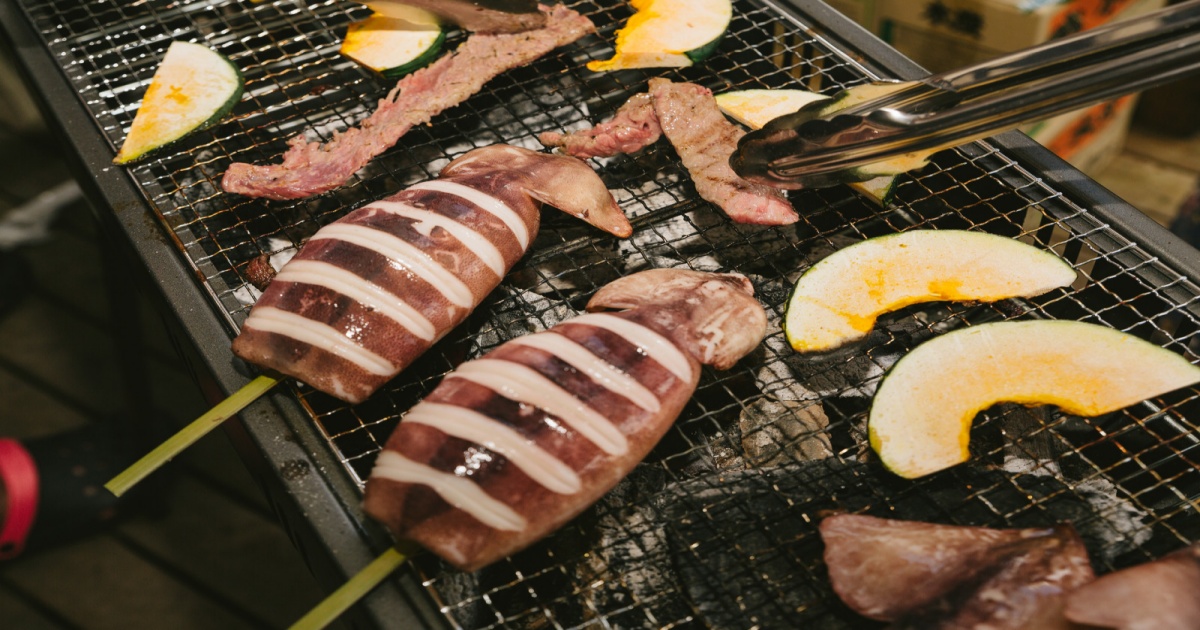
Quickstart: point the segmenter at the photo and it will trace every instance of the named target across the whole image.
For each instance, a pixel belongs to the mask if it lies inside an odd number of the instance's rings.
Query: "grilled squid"
[[[379,455],[366,486],[364,510],[388,526],[397,538],[415,541],[461,569],[474,570],[526,547],[580,513],[615,485],[645,457],[672,424],[696,388],[702,363],[724,370],[755,348],[765,335],[766,316],[745,276],[677,270],[650,270],[617,280],[600,290],[587,305],[589,312],[544,331],[515,339],[449,373],[431,394],[407,413]]]
[[[437,179],[419,183],[383,200],[371,203],[320,229],[278,273],[254,307],[233,344],[235,355],[297,379],[350,403],[360,402],[397,374],[459,323],[491,292],[531,244],[540,228],[539,202],[558,208],[618,237],[630,236],[632,227],[598,176],[583,161],[497,144],[468,152],[446,166]]]

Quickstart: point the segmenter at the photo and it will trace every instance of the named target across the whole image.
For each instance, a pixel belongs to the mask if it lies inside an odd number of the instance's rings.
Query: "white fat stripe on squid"
[[[661,404],[657,396],[627,373],[594,354],[585,347],[566,337],[551,331],[522,336],[512,340],[508,343],[529,346],[550,353],[588,376],[599,385],[629,400],[639,407],[653,414],[660,410]]]
[[[469,287],[453,273],[443,267],[427,253],[400,238],[383,231],[360,225],[334,222],[319,230],[310,238],[310,242],[323,239],[344,241],[374,251],[411,271],[419,277],[429,283],[453,304],[460,307],[469,309],[474,306],[474,297]]]
[[[252,309],[250,316],[244,322],[243,327],[285,336],[316,347],[351,362],[369,373],[381,376],[391,376],[397,372],[396,366],[383,357],[360,346],[333,327],[275,307],[261,306]]]
[[[530,240],[529,230],[521,216],[501,200],[491,195],[458,183],[446,180],[430,180],[410,186],[408,190],[426,190],[439,192],[456,196],[462,198],[502,221],[514,235],[523,250],[528,248]]]
[[[379,454],[370,477],[429,486],[447,503],[467,513],[481,522],[495,529],[507,531],[519,531],[527,527],[527,521],[509,506],[487,494],[482,488],[469,479],[440,471],[413,461],[394,451],[384,450]]]
[[[433,402],[421,402],[402,418],[402,422],[423,424],[433,427],[451,436],[479,444],[505,457],[534,481],[555,493],[567,495],[577,493],[582,487],[582,482],[574,470],[548,452],[500,421],[468,408]]]
[[[635,345],[643,352],[684,382],[690,382],[693,372],[689,359],[673,342],[655,331],[631,320],[604,313],[590,313],[573,318],[564,323],[576,323],[589,325],[608,330],[620,336]]]
[[[396,295],[354,273],[327,262],[306,259],[292,261],[281,270],[275,279],[323,287],[346,296],[394,321],[420,339],[433,342],[437,335],[437,330],[427,318]]]
[[[505,360],[481,358],[462,364],[445,378],[459,378],[473,382],[488,388],[514,401],[535,406],[559,418],[572,429],[610,455],[622,455],[628,452],[629,447],[627,438],[611,421],[568,392],[556,383],[529,367]]]
[[[498,276],[503,277],[506,271],[506,266],[500,250],[487,238],[469,226],[452,218],[424,209],[393,201],[380,201],[370,204],[368,208],[379,209],[392,214],[412,219],[417,222],[416,226],[423,224],[444,229],[473,253]]]

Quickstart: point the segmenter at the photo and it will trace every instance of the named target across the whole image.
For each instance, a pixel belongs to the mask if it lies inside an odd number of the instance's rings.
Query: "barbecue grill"
[[[1200,537],[1200,396],[1186,389],[1093,420],[1003,404],[976,419],[970,463],[915,482],[890,476],[869,453],[863,425],[881,374],[906,350],[945,330],[1001,319],[1059,318],[1094,322],[1148,339],[1195,361],[1200,329],[1200,254],[1024,136],[1013,132],[936,155],[930,167],[903,177],[888,205],[841,187],[792,193],[801,222],[776,228],[735,225],[697,196],[672,149],[662,142],[641,153],[594,163],[632,220],[636,234],[624,242],[550,213],[530,253],[467,322],[369,401],[353,408],[297,383],[255,404],[228,427],[317,577],[331,589],[392,543],[356,506],[371,463],[400,417],[454,366],[519,334],[545,328],[577,312],[599,285],[649,266],[737,271],[749,276],[775,325],[794,278],[821,256],[863,238],[915,228],[970,229],[1006,235],[1055,251],[1080,271],[1074,286],[1035,298],[996,303],[919,305],[885,317],[867,340],[841,351],[812,357],[793,354],[776,324],[759,350],[727,373],[706,369],[694,399],[654,453],[608,496],[548,540],[476,574],[456,574],[431,555],[419,556],[354,612],[362,625],[484,628],[681,627],[854,627],[864,622],[837,602],[825,576],[816,524],[823,510],[841,509],[946,523],[1009,527],[1072,521],[1082,533],[1099,573],[1154,559]],[[435,175],[449,160],[475,147],[501,142],[535,148],[541,131],[573,129],[605,119],[654,75],[700,83],[716,91],[794,86],[828,93],[869,80],[922,77],[922,70],[819,1],[740,0],[718,54],[694,68],[592,74],[584,63],[609,57],[614,32],[630,13],[624,2],[569,2],[596,23],[601,32],[491,81],[481,93],[411,132],[342,188],[307,201],[267,202],[222,193],[217,182],[230,161],[276,162],[295,133],[325,138],[365,117],[393,85],[339,55],[340,35],[368,10],[347,1],[152,0],[79,3],[72,0],[20,0],[0,5],[0,20],[47,112],[77,156],[78,171],[112,236],[133,248],[161,294],[198,378],[213,396],[234,390],[255,373],[227,349],[257,294],[247,280],[246,266],[258,256],[285,257],[318,228],[360,205]],[[110,166],[158,62],[173,38],[202,43],[228,56],[246,75],[246,96],[222,122],[146,162],[127,168]]]

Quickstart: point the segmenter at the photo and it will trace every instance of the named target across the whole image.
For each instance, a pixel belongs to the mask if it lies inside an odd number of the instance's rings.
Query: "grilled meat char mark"
[[[420,183],[387,199],[369,204],[320,229],[275,277],[249,315],[233,345],[234,353],[248,361],[299,379],[320,390],[352,403],[363,401],[458,324],[491,292],[532,243],[540,226],[539,202],[547,203],[611,233],[627,237],[633,230],[598,176],[586,164],[574,158],[542,154],[514,147],[499,145],[473,150],[447,165],[438,179]]]
[[[613,312],[595,312],[565,321],[548,330],[509,341],[483,357],[463,364],[406,415],[381,452],[367,484],[364,510],[388,526],[396,537],[415,541],[464,570],[474,570],[528,546],[580,513],[622,479],[656,444],[681,411],[698,384],[701,363],[727,368],[758,345],[766,331],[766,317],[744,276],[678,270],[651,270],[620,279],[595,294],[587,310],[627,309]]]
[[[227,192],[279,200],[303,198],[329,191],[342,185],[375,157],[391,147],[414,126],[426,123],[439,113],[464,101],[478,91],[495,76],[533,61],[554,49],[568,44],[594,31],[594,26],[586,17],[561,5],[539,7],[546,17],[545,27],[516,33],[472,34],[455,52],[442,57],[431,65],[401,79],[373,113],[357,126],[334,136],[329,142],[307,142],[302,134],[292,138],[280,164],[260,165],[233,162],[222,178],[222,188]]]
[[[569,134],[543,133],[538,137],[545,145],[560,148],[566,153],[583,159],[635,152],[657,141],[660,133],[666,136],[676,150],[702,198],[717,205],[735,222],[766,225],[784,225],[794,223],[799,217],[781,190],[744,180],[732,170],[727,161],[745,132],[728,121],[721,112],[710,90],[694,83],[677,83],[661,78],[650,79],[648,94],[635,95],[619,109],[613,119],[589,129]]]

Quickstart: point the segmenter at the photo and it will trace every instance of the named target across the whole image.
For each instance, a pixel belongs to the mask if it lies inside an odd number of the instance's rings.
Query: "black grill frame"
[[[286,137],[322,122],[340,128],[363,116],[386,85],[336,55],[337,28],[364,13],[357,6],[332,1],[275,5],[162,3],[179,9],[206,42],[247,63],[248,95],[225,122],[129,172],[107,165],[129,119],[165,39],[143,35],[155,27],[176,32],[154,2],[131,4],[116,23],[125,30],[143,19],[142,35],[66,37],[46,9],[69,4],[22,0],[23,10],[0,6],[0,17],[48,111],[81,158],[80,173],[116,237],[130,240],[182,325],[181,337],[196,347],[197,376],[228,392],[252,372],[228,355],[228,340],[247,309],[235,296],[241,266],[260,253],[274,253],[259,241],[272,234],[287,234],[291,243],[354,206],[436,173],[436,163],[466,150],[455,131],[496,111],[481,105],[492,91],[523,136],[556,127],[548,118],[522,119],[520,87],[544,86],[548,77],[579,77],[578,64],[604,53],[622,12],[611,3],[596,18],[602,34],[534,65],[539,71],[518,69],[474,99],[400,141],[441,151],[432,164],[419,165],[395,150],[357,176],[350,185],[316,200],[283,205],[283,213],[297,221],[277,222],[260,202],[219,194],[215,184],[229,157],[259,162],[276,158]],[[731,225],[691,193],[669,148],[661,144],[646,153],[655,174],[641,173],[648,193],[623,199],[642,237],[631,253],[650,261],[676,243],[656,243],[650,236],[675,222],[692,228],[711,249],[728,242],[765,252],[744,262],[741,270],[787,272],[770,259],[775,253],[919,226],[984,228],[1053,248],[1078,266],[1088,284],[1033,300],[924,310],[945,326],[1015,317],[1057,316],[1099,322],[1154,340],[1195,360],[1200,255],[1022,135],[1007,134],[940,155],[933,166],[900,186],[898,208],[879,210],[845,188],[800,193],[796,206],[812,209],[791,241],[777,231]],[[455,362],[493,346],[522,325],[546,326],[616,272],[611,240],[548,214],[542,236],[505,285],[544,294],[548,303],[533,303],[529,294],[502,291],[489,298],[456,339],[427,356],[403,384],[355,411],[303,388],[253,406],[234,435],[248,440],[247,454],[264,467],[260,475],[318,576],[335,585],[389,542],[355,507],[359,482],[372,454],[355,452],[377,447],[397,418]],[[1120,557],[1102,561],[1100,571],[1155,557],[1200,536],[1197,511],[1196,395],[1189,390],[1093,421],[1043,417],[1015,439],[1018,454],[1070,444],[1069,465],[1084,471],[1061,493],[1076,493],[1091,477],[1104,476],[1125,489],[1125,500],[1154,515],[1155,538]],[[717,58],[708,67],[661,74],[700,81],[718,90],[745,87],[758,79],[825,89],[879,77],[914,78],[920,70],[818,2],[738,2],[742,22],[723,46],[725,58],[745,31],[761,28],[743,16],[767,17],[783,43],[749,65],[776,58],[788,64],[822,50],[796,77],[748,72]],[[761,396],[746,397],[747,383],[767,359],[793,359],[777,350],[780,333],[772,330],[773,346],[728,374],[706,371],[697,404],[647,464],[686,482],[686,461],[700,451],[737,447],[722,434],[729,421]],[[428,625],[452,624],[462,618],[438,613],[428,594],[452,612],[479,602],[457,602],[437,593],[450,579],[438,563],[423,559],[391,587],[371,598],[365,613],[371,622],[409,618]],[[499,621],[549,617],[552,626],[571,596],[538,594],[544,581],[573,576],[564,564],[537,565],[536,558],[555,555],[554,545],[541,545],[496,570],[517,576],[494,588],[484,600],[503,600],[515,590],[531,594],[531,604],[488,604]],[[882,509],[913,495],[929,505],[928,519],[1000,526],[1023,524],[1043,509],[1043,501],[982,513],[937,505],[919,482],[890,496],[874,493],[867,508]],[[584,112],[578,102],[559,102],[567,121],[599,121],[655,72],[615,77]],[[656,618],[654,600],[616,610],[591,610],[592,618],[579,624],[686,626],[699,623],[696,609],[676,618]],[[768,556],[781,553],[814,585],[823,578],[818,559],[777,539]],[[862,409],[836,401],[829,430],[846,439]],[[125,4],[69,5],[98,24]],[[761,296],[776,317],[783,305],[777,284],[758,282]],[[605,514],[601,506],[555,539],[587,535],[585,528]],[[892,337],[865,355],[875,366],[891,344],[906,347],[916,339]],[[841,619],[826,591],[808,610]],[[123,89],[84,89],[109,70]],[[1023,493],[1039,473],[1015,474],[1005,482]],[[287,27],[297,36],[267,44],[259,33]],[[298,50],[293,66],[272,59],[278,46]],[[585,260],[587,274],[571,274],[554,262]],[[984,432],[1002,427],[1012,410],[990,414]],[[241,230],[257,240],[229,246],[222,239]],[[693,251],[680,260],[703,269],[709,262]],[[996,486],[977,489],[968,501],[986,500]],[[651,208],[651,195],[671,197],[673,204]],[[1004,456],[1002,447],[975,454],[985,460]],[[788,387],[784,378],[764,383],[768,392]],[[833,482],[857,475],[837,470],[823,477]],[[746,626],[755,624],[756,609],[746,601]],[[351,76],[331,89],[321,82]],[[877,382],[878,374],[843,389]],[[842,457],[858,453],[841,442]],[[698,545],[725,540],[718,533]],[[89,51],[83,64],[74,49]],[[197,205],[213,211],[188,214]],[[967,480],[954,471],[944,478]]]

